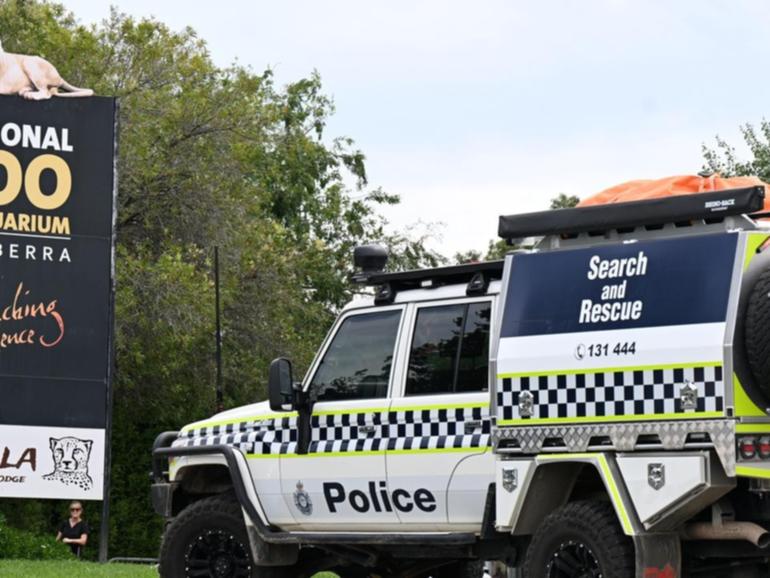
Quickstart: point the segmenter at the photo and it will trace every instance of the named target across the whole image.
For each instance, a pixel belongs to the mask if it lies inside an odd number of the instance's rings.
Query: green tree
[[[516,246],[509,245],[506,240],[503,239],[489,240],[487,251],[485,257],[486,260],[496,260],[503,259],[507,253],[516,248]]]
[[[455,253],[452,261],[457,264],[465,264],[478,262],[483,260],[484,258],[481,252],[476,250],[467,250],[469,251]]]
[[[744,142],[747,146],[751,158],[745,161],[738,158],[735,148],[722,138],[717,136],[715,148],[703,144],[702,151],[704,156],[706,169],[720,174],[725,177],[736,176],[757,176],[765,182],[770,182],[770,122],[764,119],[757,127],[747,123],[740,128]]]
[[[560,193],[557,197],[551,199],[549,207],[551,210],[566,208],[572,208],[578,205],[580,201],[579,197],[572,195],[568,195],[564,193]]]
[[[7,51],[41,55],[53,62],[68,81],[120,99],[119,185],[114,404],[111,553],[144,556],[156,554],[162,521],[152,512],[148,496],[151,443],[156,434],[211,415],[214,403],[212,248],[221,246],[224,370],[227,406],[263,400],[268,361],[279,355],[293,358],[301,375],[338,309],[356,291],[348,282],[354,245],[380,241],[392,249],[391,267],[410,268],[440,263],[442,257],[424,248],[424,238],[389,228],[379,209],[399,202],[399,197],[368,184],[364,155],[349,137],[329,138],[325,127],[335,109],[317,74],[277,88],[270,71],[256,73],[242,66],[218,67],[211,62],[206,44],[191,28],[176,32],[154,19],[135,19],[115,11],[100,25],[84,27],[59,4],[30,0],[10,0],[0,3],[0,31],[11,31],[2,40]],[[59,503],[2,501],[0,509],[14,525],[50,524],[62,509]],[[91,522],[99,521],[94,508],[89,508]]]

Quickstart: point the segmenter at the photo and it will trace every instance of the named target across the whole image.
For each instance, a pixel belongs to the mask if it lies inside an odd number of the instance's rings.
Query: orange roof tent
[[[770,188],[757,177],[736,177],[724,178],[716,174],[708,176],[686,175],[669,177],[653,180],[641,180],[629,181],[604,190],[581,201],[578,206],[582,207],[586,206],[644,200],[663,197],[685,195],[729,189],[749,187],[761,185],[765,187],[766,197],[764,203],[764,211],[770,211]]]

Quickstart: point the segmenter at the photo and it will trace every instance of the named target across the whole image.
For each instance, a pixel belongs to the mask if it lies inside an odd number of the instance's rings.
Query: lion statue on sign
[[[8,53],[4,51],[0,42],[0,95],[19,95],[30,100],[46,100],[52,96],[67,97],[88,97],[93,95],[93,90],[80,88],[71,85],[62,78],[54,66],[41,57]],[[60,89],[67,91],[60,93]]]

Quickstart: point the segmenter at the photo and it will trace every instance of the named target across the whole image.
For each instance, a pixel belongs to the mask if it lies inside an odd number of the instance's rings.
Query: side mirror
[[[269,381],[268,385],[269,395],[269,401],[271,410],[277,412],[294,410],[293,396],[294,398],[292,370],[291,362],[285,358],[277,358],[271,362],[269,370]]]

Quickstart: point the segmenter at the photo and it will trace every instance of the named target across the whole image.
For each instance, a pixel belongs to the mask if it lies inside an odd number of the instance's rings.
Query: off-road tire
[[[745,320],[745,342],[746,360],[756,382],[766,395],[770,395],[770,268],[761,273],[754,285],[749,296]]]
[[[635,565],[633,541],[623,533],[612,505],[606,502],[592,501],[579,501],[570,503],[546,517],[534,535],[526,554],[524,566],[524,578],[569,578],[581,576],[599,576],[615,578],[635,578]],[[576,569],[572,574],[570,568]],[[595,571],[591,569],[595,563]]]
[[[241,508],[233,494],[222,494],[197,501],[185,508],[167,527],[162,540],[159,559],[159,573],[161,578],[187,578],[193,574],[187,574],[187,558],[193,548],[200,547],[193,544],[197,541],[206,539],[208,533],[213,533],[213,538],[209,535],[214,544],[225,544],[223,552],[212,563],[231,558],[230,564],[239,564],[242,572],[247,565],[246,576],[250,578],[294,578],[295,574],[290,568],[280,567],[257,567],[253,562]],[[229,578],[244,575],[224,573],[220,575],[212,572],[197,575],[215,578]],[[245,553],[247,564],[242,560]]]

